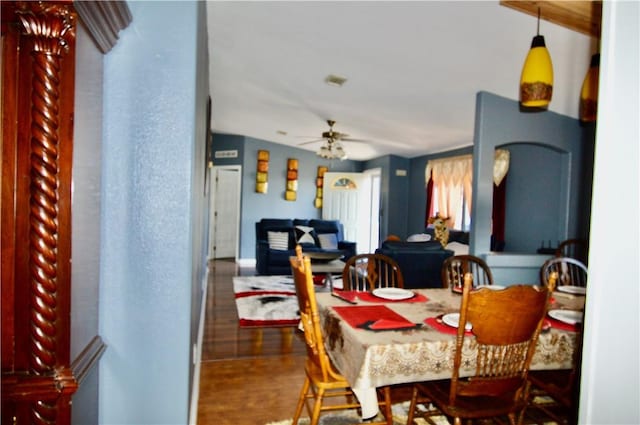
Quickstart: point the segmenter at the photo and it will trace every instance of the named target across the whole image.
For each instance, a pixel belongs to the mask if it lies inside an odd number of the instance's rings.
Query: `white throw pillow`
[[[296,240],[298,244],[310,244],[315,245],[315,240],[313,236],[314,231],[313,227],[298,225],[295,229]]]
[[[321,248],[326,249],[337,249],[338,247],[337,235],[334,233],[329,233],[325,234],[319,234],[317,235],[320,245]]]
[[[269,248],[276,250],[288,250],[288,242],[289,236],[288,232],[280,232],[268,231],[267,233]]]

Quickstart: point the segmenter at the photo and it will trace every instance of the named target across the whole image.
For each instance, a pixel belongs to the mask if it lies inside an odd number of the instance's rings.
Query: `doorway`
[[[357,254],[374,252],[379,245],[380,169],[373,169],[362,173],[328,172],[324,174],[324,182],[322,218],[339,220],[343,224],[345,240],[357,242]]]
[[[209,259],[234,258],[238,257],[239,224],[241,177],[241,165],[231,166],[214,166],[211,170],[212,187],[210,203],[210,212]]]

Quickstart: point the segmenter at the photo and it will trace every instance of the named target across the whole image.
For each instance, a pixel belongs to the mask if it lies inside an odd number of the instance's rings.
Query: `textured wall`
[[[190,387],[192,299],[194,280],[194,257],[202,257],[194,233],[203,230],[197,221],[203,213],[192,210],[204,201],[195,201],[194,196],[203,196],[204,166],[204,137],[200,140],[204,104],[198,105],[198,96],[206,98],[207,92],[197,93],[197,58],[198,2],[130,2],[133,23],[120,34],[120,41],[105,58],[104,103],[102,243],[100,309],[100,329],[108,348],[100,366],[100,422],[107,424],[174,424],[187,423]]]

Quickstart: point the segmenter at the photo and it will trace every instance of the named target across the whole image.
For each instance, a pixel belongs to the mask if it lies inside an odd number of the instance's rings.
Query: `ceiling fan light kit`
[[[538,12],[538,33],[533,39],[521,73],[520,86],[520,102],[523,107],[530,108],[546,108],[551,101],[553,88],[553,68],[550,55],[546,47],[544,36],[539,34],[540,12]]]
[[[346,153],[341,145],[337,140],[333,139],[328,139],[326,143],[317,151],[317,155],[325,159],[334,159],[345,160],[347,157]]]

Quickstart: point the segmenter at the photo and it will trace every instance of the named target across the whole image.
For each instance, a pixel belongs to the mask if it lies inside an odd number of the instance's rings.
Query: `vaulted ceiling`
[[[545,7],[555,3],[592,3],[588,2],[518,2],[530,10],[517,10],[507,1],[446,1],[374,2],[353,1],[225,2],[209,1],[207,5],[210,59],[210,87],[212,99],[212,130],[219,133],[238,134],[316,151],[322,143],[299,144],[319,139],[328,128],[326,120],[336,120],[335,130],[366,142],[345,142],[345,149],[351,159],[368,159],[391,153],[411,157],[472,145],[476,92],[485,90],[517,101],[521,69],[537,27],[537,7],[541,4],[540,34],[544,35],[554,65],[554,89],[550,110],[577,118],[580,88],[592,54],[597,52],[598,37],[585,34],[601,19],[591,7],[588,30],[583,33],[575,24],[582,20],[574,9],[560,13],[570,17],[575,29],[569,29]],[[347,78],[340,88],[325,82],[329,75]]]

